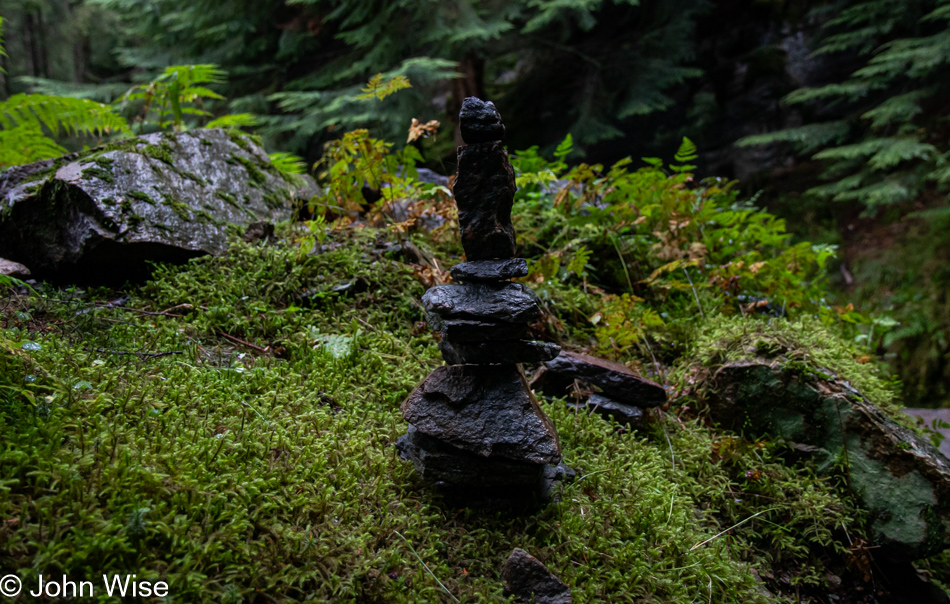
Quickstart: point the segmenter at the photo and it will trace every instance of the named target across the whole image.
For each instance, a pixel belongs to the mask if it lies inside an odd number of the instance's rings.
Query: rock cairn
[[[461,241],[468,261],[452,267],[451,274],[456,283],[430,288],[422,298],[430,326],[441,335],[439,347],[448,365],[437,368],[411,393],[401,407],[410,430],[395,444],[403,459],[410,460],[425,479],[436,486],[475,489],[498,489],[515,494],[538,492],[544,495],[551,482],[571,473],[560,464],[561,451],[554,425],[541,409],[527,383],[520,363],[548,361],[556,357],[561,349],[555,344],[525,340],[529,325],[540,318],[542,313],[537,297],[528,287],[510,280],[527,275],[527,264],[524,258],[515,258],[515,234],[510,215],[516,188],[513,170],[501,142],[506,131],[494,104],[472,97],[464,100],[460,114],[461,134],[467,145],[458,149],[458,169],[454,192],[459,214]]]

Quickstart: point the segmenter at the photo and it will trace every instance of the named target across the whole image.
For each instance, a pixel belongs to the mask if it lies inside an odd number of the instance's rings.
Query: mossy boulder
[[[728,362],[707,375],[702,397],[713,420],[750,438],[784,439],[795,449],[813,457],[821,474],[841,468],[853,493],[871,515],[870,532],[876,545],[889,557],[917,559],[950,547],[950,462],[926,439],[901,424],[846,381],[833,373],[796,360],[752,357]]]
[[[308,199],[317,189],[311,178],[284,175],[275,168],[262,148],[249,136],[211,128],[178,133],[156,133],[8,171],[0,177],[0,199],[4,200],[0,225],[0,255],[26,264],[38,275],[101,282],[135,278],[147,272],[148,262],[180,262],[199,255],[221,253],[226,248],[228,231],[259,221],[279,221],[289,218],[294,198]]]

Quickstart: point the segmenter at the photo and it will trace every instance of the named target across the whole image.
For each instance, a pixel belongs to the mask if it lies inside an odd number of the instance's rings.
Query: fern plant
[[[116,102],[121,111],[132,107],[135,114],[133,125],[138,123],[140,132],[152,129],[161,130],[168,127],[178,130],[186,129],[186,116],[193,116],[197,118],[207,117],[211,115],[204,107],[206,100],[224,100],[223,96],[210,89],[206,85],[219,84],[225,81],[226,73],[214,64],[198,64],[196,65],[176,65],[165,68],[161,74],[147,83],[134,86]],[[232,124],[236,122],[236,116],[230,116]]]
[[[125,120],[112,112],[111,107],[90,100],[35,94],[18,94],[0,102],[0,168],[60,156],[67,152],[53,137],[69,135],[103,136],[108,134],[128,132],[128,126]],[[6,56],[3,40],[3,20],[0,16],[0,55]]]
[[[0,167],[21,164],[59,156],[67,153],[67,149],[57,143],[54,137],[79,135],[100,137],[117,133],[129,133],[129,128],[125,119],[113,112],[110,106],[88,100],[35,94],[18,94],[0,102]]]

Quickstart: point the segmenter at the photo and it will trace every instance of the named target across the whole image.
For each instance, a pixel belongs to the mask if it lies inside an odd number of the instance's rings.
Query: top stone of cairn
[[[472,144],[501,141],[505,135],[505,127],[499,113],[491,101],[486,102],[476,97],[467,97],[463,101],[459,116],[461,136],[465,143]]]

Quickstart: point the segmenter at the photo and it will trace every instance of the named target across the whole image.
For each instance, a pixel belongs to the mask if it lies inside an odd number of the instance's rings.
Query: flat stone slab
[[[560,353],[561,349],[557,344],[547,342],[519,340],[509,341],[475,342],[454,342],[444,339],[439,342],[439,347],[446,362],[453,365],[468,364],[502,364],[533,363],[553,359]]]
[[[541,318],[542,313],[537,296],[528,287],[518,283],[490,284],[480,283],[442,285],[431,288],[424,294],[422,301],[426,311],[439,315],[442,319],[457,318],[496,322],[519,323],[531,323]]]
[[[510,258],[512,259],[474,261],[457,264],[450,269],[450,274],[454,280],[464,282],[500,282],[528,275],[528,267],[525,258]]]
[[[812,456],[820,473],[833,472],[840,461],[846,464],[849,485],[861,505],[870,512],[869,527],[873,542],[887,556],[911,560],[934,554],[950,546],[950,462],[930,442],[898,423],[846,382],[837,378],[829,371],[805,374],[796,367],[787,367],[773,359],[750,359],[725,364],[707,378],[706,398],[711,418],[723,426],[754,438],[784,439]]]
[[[505,150],[500,143],[481,143],[458,148],[457,178],[453,190],[458,209],[461,241],[467,260],[505,259],[514,257],[516,246],[514,229],[510,216],[516,189],[514,173]]]
[[[483,143],[503,140],[505,136],[505,128],[500,115],[492,101],[483,101],[476,97],[468,97],[463,100],[459,116],[460,130],[463,141],[469,144]]]
[[[476,342],[502,340],[515,340],[524,338],[529,330],[529,325],[470,319],[443,319],[434,313],[427,313],[426,317],[429,325],[433,330],[440,332],[443,339],[447,339],[453,342]]]
[[[421,432],[457,448],[471,452],[483,457],[498,457],[539,464],[556,464],[560,461],[561,453],[556,431],[551,421],[540,408],[519,367],[514,365],[456,365],[437,368],[410,394],[401,407],[404,418]]]
[[[487,458],[453,446],[418,431],[415,426],[410,425],[408,432],[397,440],[396,447],[401,458],[412,462],[416,470],[427,482],[468,488],[521,487],[535,488],[543,477],[544,465],[495,457]]]
[[[535,386],[551,396],[565,396],[576,380],[598,387],[608,397],[619,403],[645,408],[659,406],[666,402],[667,396],[665,389],[661,385],[637,375],[625,365],[611,361],[576,352],[562,351],[558,357],[544,363],[545,368],[543,374],[539,375]]]
[[[635,428],[641,426],[643,421],[644,409],[637,407],[620,403],[599,394],[593,394],[587,400],[582,403],[569,403],[569,407],[590,411],[594,411],[603,417]]]
[[[572,604],[571,590],[542,563],[536,558],[519,548],[515,548],[507,559],[502,571],[502,578],[504,582],[504,595],[509,596],[514,596],[517,601],[530,604]]]

